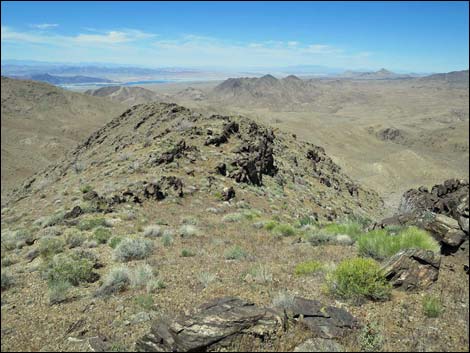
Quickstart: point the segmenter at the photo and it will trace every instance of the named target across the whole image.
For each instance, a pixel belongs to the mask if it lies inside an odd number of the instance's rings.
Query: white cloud
[[[53,24],[46,23],[42,24],[31,24],[30,27],[43,30],[57,27],[60,25],[56,24]]]
[[[223,66],[280,66],[313,64],[330,66],[337,65],[348,65],[353,60],[359,64],[364,64],[373,53],[367,52],[352,52],[327,43],[307,43],[297,40],[282,41],[276,40],[271,40],[252,42],[242,42],[225,40],[213,37],[190,34],[167,38],[161,38],[156,34],[134,29],[117,29],[104,32],[90,29],[85,32],[74,35],[62,35],[55,33],[45,33],[41,30],[21,31],[15,30],[10,27],[2,26],[2,47],[7,44],[13,44],[17,53],[22,51],[29,56],[32,52],[37,53],[41,52],[43,56],[50,56],[49,60],[65,54],[81,61],[103,61],[145,65],[194,66],[208,66],[212,65]]]

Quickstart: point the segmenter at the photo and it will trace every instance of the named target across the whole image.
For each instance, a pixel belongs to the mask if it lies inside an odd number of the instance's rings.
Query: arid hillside
[[[24,178],[29,177],[35,172],[64,156],[64,152],[75,145],[94,130],[100,127],[125,109],[124,105],[85,95],[68,91],[45,83],[12,79],[1,77],[1,159],[2,201],[7,192],[15,186],[19,186]]]

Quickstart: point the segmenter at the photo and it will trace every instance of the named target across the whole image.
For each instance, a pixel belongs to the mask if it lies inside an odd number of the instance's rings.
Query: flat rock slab
[[[384,275],[391,283],[396,288],[403,290],[407,290],[424,289],[430,287],[438,278],[441,259],[440,255],[428,250],[416,249],[407,249],[401,251],[390,258],[382,267]]]
[[[302,321],[313,333],[317,337],[325,338],[329,339],[343,336],[359,326],[358,321],[350,313],[343,309],[331,306],[324,305],[318,301],[296,297],[293,304],[289,310],[293,313],[294,317],[302,317]]]
[[[190,315],[184,315],[170,322],[160,321],[153,325],[150,332],[136,343],[136,350],[157,352],[170,351],[206,351],[229,346],[242,336],[247,335],[264,339],[283,329],[283,318],[273,310],[262,308],[238,298],[226,297],[216,299],[198,308]]]

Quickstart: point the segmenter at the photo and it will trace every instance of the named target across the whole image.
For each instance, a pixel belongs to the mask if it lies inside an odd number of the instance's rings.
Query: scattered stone
[[[407,249],[401,251],[393,256],[382,266],[382,270],[387,280],[396,288],[407,291],[418,289],[425,289],[429,287],[438,279],[441,257],[430,250],[416,249]]]

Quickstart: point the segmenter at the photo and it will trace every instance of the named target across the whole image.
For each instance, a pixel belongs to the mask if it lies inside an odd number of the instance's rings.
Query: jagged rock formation
[[[416,225],[429,231],[442,243],[444,252],[454,251],[468,238],[469,232],[469,207],[468,203],[469,197],[469,185],[467,180],[448,179],[441,184],[434,185],[430,191],[425,187],[421,187],[417,189],[411,189],[404,193],[399,208],[398,215],[383,220],[375,227],[384,227],[391,224],[406,225]]]
[[[296,141],[292,136],[263,126],[243,117],[214,115],[206,117],[175,104],[152,103],[132,107],[86,139],[61,162],[50,167],[26,181],[23,186],[14,196],[18,198],[28,197],[41,191],[46,180],[51,184],[51,189],[59,189],[65,183],[88,183],[93,185],[93,193],[83,196],[101,211],[107,212],[120,203],[129,202],[140,204],[149,200],[161,200],[169,196],[179,198],[184,197],[186,188],[205,193],[231,186],[234,191],[225,197],[230,198],[242,188],[244,193],[249,192],[243,184],[261,187],[292,204],[292,209],[300,210],[315,214],[318,218],[332,219],[354,213],[380,214],[381,201],[377,194],[361,187],[342,173],[340,167],[329,158],[321,147],[308,143]],[[76,164],[83,166],[83,171],[76,171]],[[293,189],[295,193],[282,191],[287,187]],[[112,189],[107,181],[112,181]]]
[[[393,256],[382,266],[382,270],[385,276],[395,288],[404,290],[425,289],[432,285],[438,278],[441,259],[439,255],[434,254],[433,252],[420,249],[406,249],[408,250],[403,250]]]

